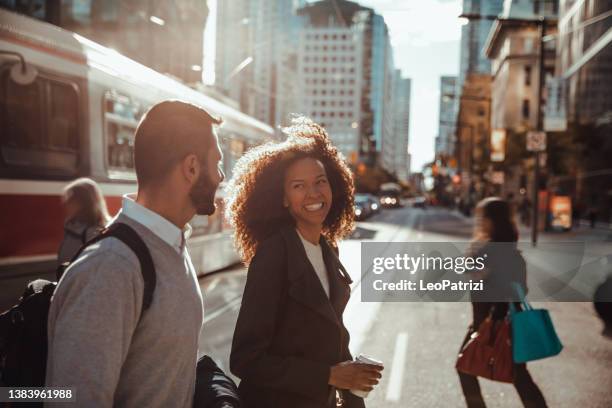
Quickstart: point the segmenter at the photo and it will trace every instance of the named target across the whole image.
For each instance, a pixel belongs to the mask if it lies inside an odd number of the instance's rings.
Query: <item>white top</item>
[[[146,227],[165,242],[174,248],[181,255],[185,246],[185,242],[191,234],[192,228],[188,223],[182,231],[174,224],[155,212],[148,209],[135,201],[135,193],[123,195],[121,213]]]
[[[329,285],[329,280],[324,260],[321,246],[313,244],[302,237],[302,235],[297,231],[300,238],[302,242],[307,256],[315,271],[328,298],[330,290]]]

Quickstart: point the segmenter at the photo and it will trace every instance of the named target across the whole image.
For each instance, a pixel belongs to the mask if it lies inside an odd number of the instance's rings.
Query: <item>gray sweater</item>
[[[48,349],[46,386],[70,386],[75,388],[76,403],[66,403],[65,407],[192,407],[199,334],[203,320],[203,304],[198,282],[186,250],[181,254],[141,224],[124,215],[119,215],[116,221],[128,224],[138,232],[149,248],[155,265],[157,281],[152,303],[139,322],[143,293],[143,283],[138,258],[125,244],[114,238],[107,238],[87,248],[63,276],[52,299],[48,321]]]

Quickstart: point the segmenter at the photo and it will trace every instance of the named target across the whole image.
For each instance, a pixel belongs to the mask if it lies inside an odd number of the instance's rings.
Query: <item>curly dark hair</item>
[[[317,159],[324,165],[332,192],[332,204],[328,214],[324,221],[322,234],[333,245],[352,231],[354,224],[354,187],[352,174],[345,162],[343,157],[332,144],[324,128],[305,117],[297,117],[292,120],[291,126],[282,129],[287,136],[286,140],[280,143],[267,143],[256,147],[246,152],[238,161],[234,169],[233,175],[227,186],[227,218],[235,230],[234,235],[235,244],[245,264],[249,263],[256,252],[258,244],[285,226],[295,226],[295,221],[283,204],[285,173],[289,166],[297,160],[308,157]]]

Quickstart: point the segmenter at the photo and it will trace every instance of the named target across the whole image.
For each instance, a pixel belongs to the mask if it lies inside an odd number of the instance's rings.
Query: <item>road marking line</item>
[[[400,400],[401,396],[406,355],[408,340],[408,334],[404,332],[397,334],[389,381],[386,396],[386,400],[396,402]]]

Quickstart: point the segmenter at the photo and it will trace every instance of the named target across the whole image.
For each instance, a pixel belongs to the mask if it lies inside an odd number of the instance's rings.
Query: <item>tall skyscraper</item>
[[[410,104],[411,106],[411,79],[402,77],[400,69],[398,69],[394,71],[393,90],[393,102],[394,112],[393,129],[395,138],[395,142],[393,170],[399,180],[407,182],[410,174],[410,156],[408,152],[409,146]]]
[[[455,138],[455,120],[457,113],[455,110],[456,106],[456,85],[457,77],[453,76],[442,76],[440,79],[439,117],[438,135],[436,139],[436,155],[452,155]]]
[[[392,111],[391,102],[392,97],[393,59],[388,30],[383,18],[370,8],[363,7],[354,2],[343,0],[323,0],[308,5],[298,12],[305,18],[298,62],[298,73],[302,111],[315,113],[314,117],[327,125],[330,132],[347,154],[349,160],[354,161],[359,158],[373,164],[381,158],[384,144],[393,137]],[[351,110],[342,109],[335,111],[338,107],[345,108],[350,103]],[[322,105],[331,111],[321,110]],[[332,84],[327,88],[317,86]],[[393,167],[392,160],[388,167]]]
[[[305,0],[233,0],[217,2],[217,44],[215,73],[216,77],[216,87],[240,103],[241,109],[256,118],[272,125],[287,124],[289,114],[296,110],[297,90],[295,81],[296,57],[298,35],[302,20],[296,14],[296,10],[305,4]]]
[[[466,77],[470,73],[479,73],[490,74],[491,68],[490,62],[485,55],[483,49],[495,18],[502,12],[504,0],[463,0],[463,16],[469,21],[462,27],[460,57],[460,66],[459,75],[457,83],[457,94],[461,94],[461,90]]]

